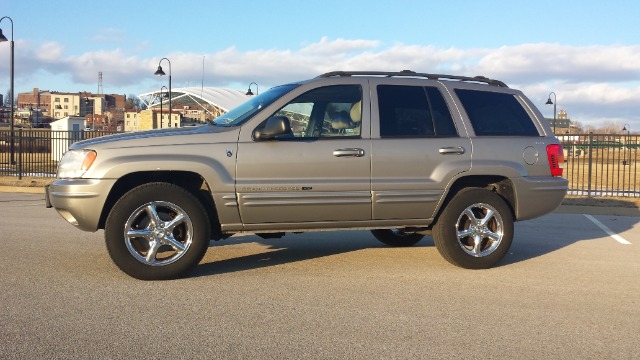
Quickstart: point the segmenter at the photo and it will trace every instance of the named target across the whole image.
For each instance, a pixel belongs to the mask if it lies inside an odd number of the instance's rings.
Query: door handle
[[[363,157],[365,154],[364,150],[359,148],[346,148],[344,149],[337,149],[333,151],[333,155],[336,157]]]
[[[460,146],[456,146],[458,147],[443,147],[439,149],[439,153],[445,155],[460,155],[465,153],[465,149]]]

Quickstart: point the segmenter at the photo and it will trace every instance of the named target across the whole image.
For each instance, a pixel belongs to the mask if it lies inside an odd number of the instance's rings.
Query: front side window
[[[284,116],[289,120],[293,134],[287,138],[331,138],[360,137],[361,131],[361,116],[362,90],[360,85],[333,85],[314,89],[301,95],[277,111],[273,116]]]
[[[463,106],[467,114],[477,136],[539,136],[539,133],[531,118],[514,95],[510,94],[484,91],[461,89],[456,89],[455,91]]]
[[[439,90],[434,87],[430,87],[395,85],[379,85],[377,89],[380,120],[380,134],[382,138],[407,137],[451,137],[457,135],[453,120],[443,97]]]

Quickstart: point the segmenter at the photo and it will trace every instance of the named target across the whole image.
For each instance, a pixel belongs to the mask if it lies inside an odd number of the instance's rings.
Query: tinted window
[[[438,89],[433,87],[404,86],[392,85],[381,85],[377,87],[380,118],[380,131],[381,137],[436,137],[457,136],[453,121],[444,99]]]
[[[455,91],[463,105],[477,136],[539,136],[539,133],[528,114],[515,97],[514,95],[508,94],[474,90],[456,89]]]

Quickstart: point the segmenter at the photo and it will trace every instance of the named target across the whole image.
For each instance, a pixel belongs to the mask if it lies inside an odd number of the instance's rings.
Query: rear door
[[[244,225],[271,223],[309,223],[362,221],[371,219],[370,165],[371,159],[369,132],[369,124],[360,120],[369,116],[368,108],[361,105],[369,101],[363,86],[366,82],[356,79],[348,84],[340,83],[329,85],[308,86],[295,90],[301,93],[269,116],[285,116],[291,124],[292,133],[267,141],[253,141],[245,130],[254,131],[265,124],[266,120],[252,127],[244,126],[238,148],[236,188],[241,217]]]
[[[470,169],[471,165],[472,144],[467,136],[461,119],[458,114],[449,110],[453,104],[445,88],[436,81],[417,81],[413,79],[371,79],[372,104],[377,108],[372,110],[372,177],[373,219],[378,220],[405,219],[432,219],[436,208],[451,180]]]

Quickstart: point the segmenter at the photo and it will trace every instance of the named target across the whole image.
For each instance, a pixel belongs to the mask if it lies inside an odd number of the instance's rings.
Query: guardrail
[[[627,134],[590,134],[572,134],[558,135],[565,152],[565,162],[563,176],[569,180],[569,194],[589,196],[609,196],[640,197],[640,180],[638,163],[640,159],[640,136]],[[72,143],[82,140],[115,133],[104,131],[53,131],[49,129],[17,129],[13,136],[14,152],[12,157],[11,150],[11,130],[0,130],[0,175],[15,176],[55,177],[57,164],[62,155]]]

